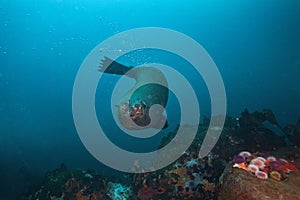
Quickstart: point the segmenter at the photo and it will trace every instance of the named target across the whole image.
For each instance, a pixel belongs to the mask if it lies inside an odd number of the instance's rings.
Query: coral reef
[[[65,199],[69,199],[86,200],[90,199],[95,200],[104,200],[109,199],[106,194],[107,182],[106,178],[93,171],[77,170],[68,170],[63,163],[60,167],[52,171],[48,172],[45,176],[44,180],[37,186],[32,188],[26,196],[19,199],[26,199],[30,200],[43,199],[47,200],[48,199],[52,200]]]

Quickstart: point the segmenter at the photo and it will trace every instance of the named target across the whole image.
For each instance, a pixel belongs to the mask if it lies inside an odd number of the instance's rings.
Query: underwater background
[[[46,172],[55,168],[63,163],[70,168],[79,169],[91,169],[106,173],[109,176],[117,176],[117,172],[103,165],[90,155],[81,142],[76,131],[72,115],[72,90],[76,74],[82,62],[93,48],[108,37],[126,30],[142,27],[160,27],[172,29],[190,36],[203,46],[217,65],[223,79],[227,96],[227,115],[239,118],[241,112],[246,108],[251,112],[267,108],[273,110],[279,124],[283,125],[296,123],[300,115],[300,1],[296,0],[283,1],[279,0],[211,1],[181,1],[95,0],[0,0],[0,120],[0,199],[15,199],[17,195],[26,192],[31,185],[36,183]],[[135,65],[150,61],[163,62],[175,68],[188,64],[165,53],[142,53],[131,54],[128,59],[121,59],[125,65]],[[210,102],[208,93],[201,77],[193,77],[191,67],[185,67],[182,73],[189,77],[200,100],[201,114],[210,116]],[[109,96],[117,77],[105,76],[103,82],[97,91],[97,96]],[[168,109],[175,114],[168,118],[170,127],[162,133],[166,134],[175,128],[178,122],[176,116],[178,104],[171,95]],[[113,131],[114,123],[106,118],[105,123],[108,128],[112,126],[110,138],[126,149],[133,145]],[[110,108],[110,100],[96,103],[97,107]],[[147,149],[147,143],[141,142],[139,148]],[[149,143],[159,145],[158,137]],[[105,118],[105,112],[100,115]]]

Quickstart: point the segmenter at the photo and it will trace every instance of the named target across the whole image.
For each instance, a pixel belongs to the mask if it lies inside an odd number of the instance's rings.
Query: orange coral
[[[185,167],[183,166],[178,168],[177,168],[170,171],[168,172],[171,174],[173,173],[179,176],[178,180],[174,181],[177,182],[176,184],[177,188],[178,186],[185,187],[185,182],[186,181],[188,180],[188,177],[186,177],[187,172]],[[184,182],[183,178],[187,179],[185,180]]]
[[[237,163],[232,166],[235,167],[248,171],[249,171],[249,170],[246,164],[245,163],[241,163],[237,164]]]
[[[173,173],[178,175],[179,176],[184,176],[186,173],[186,169],[183,165],[182,167],[177,168],[170,171],[170,173]]]
[[[84,196],[82,191],[78,191],[76,194],[76,199],[79,200],[85,200],[88,199]]]
[[[208,180],[204,180],[203,183],[203,188],[205,191],[214,192],[215,190],[215,184],[214,183],[210,183]]]

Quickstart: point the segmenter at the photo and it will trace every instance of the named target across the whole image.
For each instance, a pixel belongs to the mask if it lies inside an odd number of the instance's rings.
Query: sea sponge
[[[278,181],[282,180],[281,179],[281,174],[277,171],[273,171],[270,173],[270,177]]]
[[[132,195],[133,190],[132,189],[130,186],[123,185],[119,183],[116,183],[110,182],[109,181],[107,190],[107,194],[111,199],[115,199],[124,200],[129,199]]]

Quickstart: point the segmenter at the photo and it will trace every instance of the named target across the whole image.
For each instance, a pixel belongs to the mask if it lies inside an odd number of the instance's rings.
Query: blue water
[[[102,41],[112,35],[129,29],[141,27],[163,27],[181,32],[193,38],[205,48],[217,65],[223,79],[227,95],[227,114],[238,117],[245,107],[252,111],[268,108],[272,109],[280,124],[296,123],[300,115],[300,4],[298,0],[283,1],[279,0],[213,1],[209,0],[199,1],[179,1],[97,0],[86,1],[82,0],[0,0],[0,118],[0,193],[4,199],[14,198],[17,193],[26,191],[27,187],[45,173],[63,163],[72,168],[89,168],[110,171],[110,169],[102,165],[90,155],[80,141],[75,128],[72,115],[72,90],[77,71],[85,58],[92,49]],[[201,111],[202,115],[210,113],[210,100],[204,84],[200,77],[192,77],[192,70],[187,67],[183,73],[189,75],[201,101]],[[110,95],[109,88],[115,79],[106,75],[101,95],[106,96]],[[171,65],[184,64],[183,60],[176,62],[161,52],[156,59]],[[117,143],[122,143],[124,148],[128,148],[132,145],[112,134],[112,138]],[[170,130],[179,120],[170,116]],[[124,62],[144,62],[141,54],[139,58],[132,59]],[[172,105],[177,103],[171,102],[168,108],[173,113]],[[112,125],[108,119],[106,125]],[[97,105],[106,107],[105,103]]]

